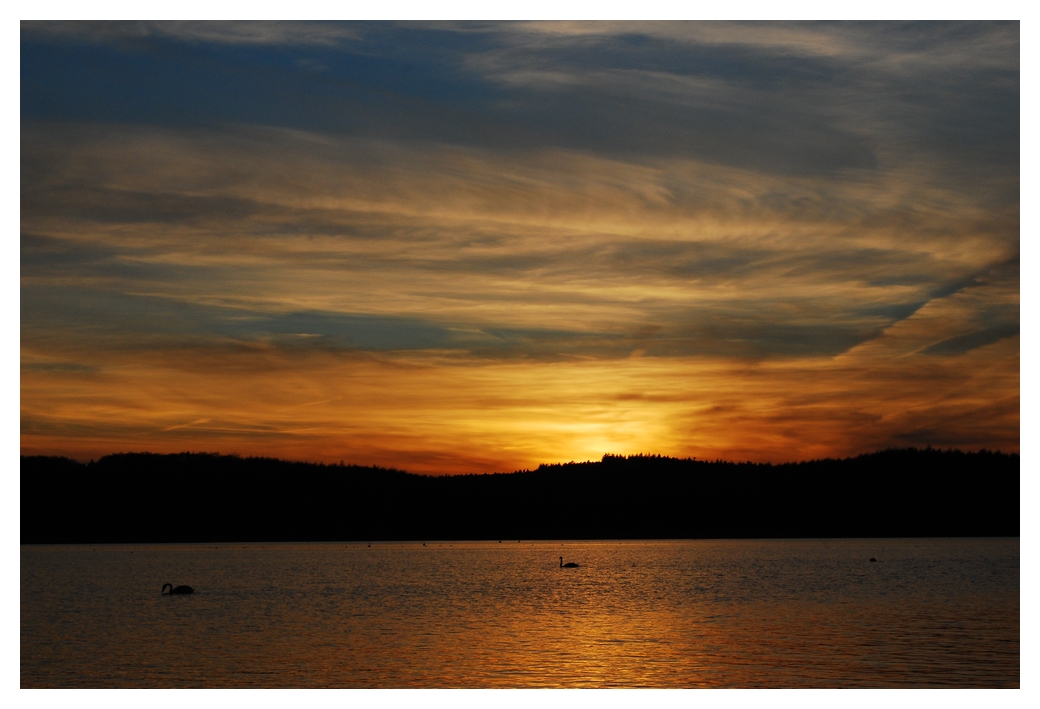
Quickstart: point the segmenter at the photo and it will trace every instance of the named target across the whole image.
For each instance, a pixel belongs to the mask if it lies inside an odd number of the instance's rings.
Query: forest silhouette
[[[84,464],[63,457],[21,457],[21,543],[257,542],[394,540],[889,537],[942,536],[1019,536],[1019,456],[1013,453],[897,448],[851,458],[780,464],[715,462],[647,455],[603,457],[601,461],[543,465],[537,469],[502,474],[423,476],[385,468],[318,464],[201,453],[112,455]]]

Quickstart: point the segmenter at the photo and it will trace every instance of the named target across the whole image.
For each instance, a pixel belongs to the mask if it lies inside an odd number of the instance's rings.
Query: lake
[[[21,546],[20,673],[22,687],[337,687],[342,688],[475,687],[1019,687],[1019,539],[997,539],[916,539],[483,542],[38,546]],[[159,595],[164,582],[195,586],[192,596]],[[560,569],[559,556],[581,567]]]

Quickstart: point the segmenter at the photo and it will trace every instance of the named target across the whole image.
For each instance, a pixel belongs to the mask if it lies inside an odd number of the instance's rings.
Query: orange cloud
[[[395,131],[307,130],[199,121],[176,128],[23,120],[21,149],[21,451],[88,458],[122,450],[201,450],[402,467],[421,472],[480,472],[638,452],[775,461],[855,454],[898,444],[1019,449],[1019,177],[1004,153],[974,158],[1015,141],[986,132],[1016,96],[1018,25],[983,25],[966,32],[944,25],[882,33],[872,26],[531,24],[483,28],[489,39],[451,63],[451,80],[540,102],[535,115],[517,103],[514,126],[539,125],[550,140],[465,142],[441,123],[429,132],[406,111]],[[349,69],[348,45],[368,30],[358,25],[107,25],[92,41],[103,43],[128,35],[150,42],[324,47]],[[616,133],[613,114],[589,136],[557,130],[557,101],[575,86],[589,94],[573,121],[600,120],[598,105],[613,107],[635,127]],[[691,70],[688,54],[741,48],[719,72]],[[26,27],[27,44],[83,35],[80,24]],[[769,56],[796,57],[792,91],[781,90]],[[656,46],[654,56],[627,52],[615,39],[634,30]],[[966,111],[937,140],[932,124],[955,97]],[[591,44],[620,58],[591,68],[571,50]],[[507,113],[493,91],[475,121]],[[906,86],[926,87],[935,106],[924,112]],[[340,77],[327,83],[362,102],[368,95]],[[978,68],[992,82],[964,96]],[[45,117],[53,102],[42,87],[34,104]],[[251,75],[259,87],[268,68],[259,64]],[[961,84],[932,80],[955,70]],[[413,104],[387,99],[387,112]],[[38,80],[61,79],[52,66]]]
[[[617,360],[554,362],[476,362],[441,352],[378,357],[329,351],[259,348],[65,353],[80,363],[79,367],[22,367],[22,453],[57,453],[93,458],[109,452],[203,450],[392,466],[430,473],[508,471],[555,461],[597,459],[605,453],[659,452],[677,456],[773,461],[849,455],[897,444],[1018,449],[1018,337],[1013,337],[954,356],[853,356],[807,360],[747,362],[700,358],[639,357]]]

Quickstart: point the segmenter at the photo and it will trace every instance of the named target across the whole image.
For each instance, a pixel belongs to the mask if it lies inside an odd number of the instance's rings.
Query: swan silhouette
[[[182,585],[175,587],[169,583],[165,583],[162,588],[161,595],[179,595],[190,594],[194,592],[194,588],[186,585]],[[165,591],[167,587],[171,588],[168,594]]]
[[[563,562],[563,556],[559,557],[560,561],[560,568],[579,568],[579,564],[573,562],[569,562],[565,564]]]

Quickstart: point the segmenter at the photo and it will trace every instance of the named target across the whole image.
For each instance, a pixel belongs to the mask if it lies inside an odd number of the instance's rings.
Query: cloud
[[[666,146],[674,152],[726,164],[802,175],[848,169],[883,169],[910,159],[946,160],[949,169],[958,170],[968,156],[978,166],[1017,164],[1018,151],[1018,25],[1005,23],[636,23],[529,23],[500,28],[500,44],[467,55],[470,69],[494,82],[523,91],[530,120],[545,102],[567,114],[603,151],[611,141],[622,151],[649,153]],[[651,115],[656,129],[652,137],[629,129],[643,122],[628,111]],[[611,134],[605,122],[620,129]]]
[[[1019,335],[1019,326],[1015,324],[1004,324],[996,326],[989,327],[962,335],[952,337],[930,346],[923,350],[923,354],[934,354],[947,355],[958,354],[991,344],[1006,338],[1014,337]]]
[[[21,28],[23,34],[33,37],[95,43],[134,42],[153,40],[173,40],[190,43],[245,45],[266,45],[321,46],[332,45],[359,38],[355,23],[251,21],[133,21],[108,22],[52,21],[22,21]]]
[[[103,25],[87,39],[82,25],[24,25],[22,42],[21,199],[22,450],[64,449],[90,455],[129,449],[179,450],[204,440],[208,449],[443,470],[508,470],[548,461],[642,451],[773,460],[855,453],[898,443],[1015,448],[1017,444],[1019,296],[1018,33],[1017,24],[360,24],[344,25]]]
[[[213,450],[335,462],[345,458],[362,464],[401,465],[424,473],[508,471],[554,461],[595,459],[605,452],[630,453],[651,450],[674,455],[781,461],[828,455],[848,455],[893,445],[932,445],[1018,449],[1018,345],[1016,337],[958,355],[897,360],[872,359],[867,366],[826,358],[760,362],[697,357],[555,362],[461,360],[428,352],[382,356],[342,351],[230,345],[139,351],[97,349],[76,354],[97,369],[93,372],[22,372],[22,451],[42,451],[59,439],[63,448],[90,457],[114,450]]]
[[[248,123],[395,141],[431,141],[496,150],[572,150],[625,159],[677,157],[781,175],[834,175],[851,171],[884,171],[926,162],[944,162],[946,179],[973,180],[982,171],[993,174],[1018,161],[1018,27],[1013,23],[851,24],[606,24],[576,33],[530,24],[293,23],[89,25],[93,44],[53,46],[45,37],[87,32],[81,25],[25,25],[23,48],[22,116],[35,119],[149,123],[170,126]],[[219,42],[253,42],[230,54]],[[135,43],[114,40],[137,35]]]
[[[23,134],[23,289],[41,289],[37,304],[68,297],[80,305],[71,309],[48,305],[57,314],[98,307],[84,322],[113,322],[115,306],[126,328],[137,311],[141,327],[238,337],[280,334],[291,318],[312,320],[298,332],[324,335],[311,344],[327,346],[335,329],[370,332],[350,346],[475,348],[483,354],[557,356],[628,356],[625,343],[647,326],[659,333],[643,348],[648,356],[690,354],[769,356],[836,354],[872,337],[938,295],[962,289],[978,272],[1018,252],[1003,220],[985,227],[983,208],[961,193],[931,189],[930,200],[905,213],[901,191],[920,187],[897,179],[864,181],[793,181],[687,162],[627,163],[582,154],[551,152],[521,157],[447,146],[357,141],[265,129],[177,132],[147,130],[63,129],[64,137],[41,125]],[[459,332],[484,333],[467,340]]]

